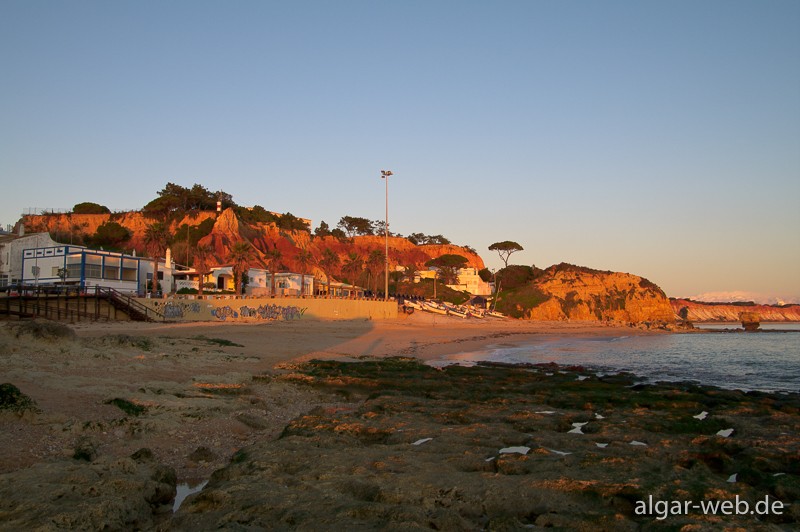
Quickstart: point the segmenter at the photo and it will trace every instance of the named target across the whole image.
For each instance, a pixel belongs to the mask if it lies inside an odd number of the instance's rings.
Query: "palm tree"
[[[343,266],[343,271],[347,272],[351,278],[351,282],[353,286],[353,296],[355,291],[355,287],[358,276],[362,270],[363,266],[363,258],[355,252],[350,252]]]
[[[147,250],[151,255],[153,259],[153,278],[151,292],[151,297],[157,297],[158,293],[158,261],[160,256],[165,253],[169,243],[170,235],[164,223],[160,222],[155,222],[146,227],[144,238],[144,242]]]
[[[253,257],[253,247],[249,242],[241,240],[235,243],[232,247],[228,255],[228,260],[234,264],[232,268],[234,278],[236,295],[242,295],[242,277],[248,270]]]
[[[322,256],[317,263],[319,267],[323,272],[325,274],[328,286],[328,298],[332,298],[332,291],[331,287],[332,273],[340,263],[339,256],[330,248],[325,248],[322,253]]]
[[[270,295],[275,296],[275,276],[280,265],[280,261],[282,257],[282,252],[275,245],[272,249],[268,250],[265,255],[269,264],[270,274]]]
[[[195,268],[199,275],[199,280],[198,295],[202,296],[204,292],[204,278],[208,268],[208,264],[211,257],[212,251],[211,247],[208,245],[198,245],[196,249],[195,258]]]
[[[300,295],[303,296],[305,295],[304,287],[305,289],[305,276],[308,270],[308,266],[313,260],[313,255],[306,249],[302,249],[298,254],[296,258],[297,263],[300,265],[301,275],[301,286]]]
[[[379,276],[379,273],[383,272],[385,268],[385,254],[383,250],[377,249],[373,249],[370,253],[367,260],[367,266],[372,275],[374,283],[374,292],[377,292],[377,284]]]

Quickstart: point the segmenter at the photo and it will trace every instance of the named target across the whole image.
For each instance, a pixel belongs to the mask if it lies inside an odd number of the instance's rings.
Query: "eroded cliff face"
[[[599,271],[565,265],[558,265],[548,269],[532,283],[548,299],[536,306],[525,310],[524,317],[533,320],[573,320],[610,321],[628,323],[674,323],[676,318],[669,301],[664,293],[658,286],[638,276],[626,273]]]
[[[708,303],[682,299],[671,299],[670,303],[675,313],[683,319],[693,322],[741,322],[741,314],[745,312],[756,313],[762,322],[777,322],[800,321],[800,305],[795,304],[782,306]]]
[[[173,235],[184,225],[197,226],[209,218],[215,220],[211,232],[199,240],[198,245],[208,245],[212,249],[211,266],[227,263],[231,248],[235,243],[243,240],[252,244],[255,252],[250,266],[269,268],[268,253],[275,249],[279,250],[282,264],[288,270],[321,273],[313,264],[302,265],[297,259],[301,250],[308,249],[319,258],[320,251],[327,248],[331,250],[340,258],[340,265],[346,262],[350,253],[355,253],[366,260],[372,250],[385,251],[385,241],[383,236],[359,236],[350,240],[340,241],[332,237],[312,238],[310,233],[303,231],[285,231],[270,223],[245,223],[238,217],[233,209],[227,209],[218,215],[211,211],[193,213],[171,223],[168,228]],[[126,251],[135,250],[140,255],[147,255],[144,237],[146,228],[155,221],[145,217],[139,212],[110,214],[64,214],[25,216],[22,221],[25,225],[27,232],[49,232],[60,242],[80,241],[95,234],[100,226],[112,220],[131,231],[132,237],[124,246]],[[390,266],[416,264],[421,268],[429,260],[445,254],[457,254],[466,257],[468,266],[480,269],[485,267],[481,257],[466,248],[453,245],[429,245],[417,246],[405,238],[389,237]],[[342,272],[332,271],[334,277],[339,277]]]
[[[427,260],[447,254],[461,255],[467,259],[466,267],[478,268],[478,270],[485,268],[484,262],[480,256],[464,247],[454,245],[450,244],[446,245],[415,245],[406,238],[396,237],[389,237],[389,241],[390,259],[393,255],[402,257],[405,254],[412,252],[422,252],[427,258]],[[385,249],[385,237],[378,235],[373,236],[359,236],[354,238],[354,244],[366,249]]]
[[[108,222],[115,222],[129,230],[132,234],[131,238],[125,245],[126,249],[136,250],[137,254],[143,254],[145,250],[144,236],[147,227],[155,221],[145,217],[139,212],[127,212],[111,214],[73,214],[29,215],[23,216],[20,222],[24,224],[26,233],[49,232],[55,240],[64,243],[69,243],[72,237],[72,242],[80,242],[85,237],[94,235],[100,226]],[[194,226],[198,225],[207,219],[215,217],[215,212],[201,211],[187,216],[170,224],[169,229],[173,233],[183,224]]]

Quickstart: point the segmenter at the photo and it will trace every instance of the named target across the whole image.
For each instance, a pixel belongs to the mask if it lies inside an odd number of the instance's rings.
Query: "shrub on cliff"
[[[434,283],[433,279],[422,279],[419,283],[407,282],[398,282],[396,288],[396,293],[408,296],[419,296],[428,299],[434,299]],[[468,292],[460,292],[449,287],[440,281],[436,282],[436,299],[447,302],[459,305],[464,303],[472,297]]]
[[[498,297],[496,309],[504,314],[515,318],[524,318],[526,310],[532,309],[549,300],[550,296],[531,283],[526,285],[508,289],[502,289]]]
[[[497,272],[496,277],[501,289],[511,289],[521,287],[528,284],[541,276],[543,270],[534,267],[522,265],[512,265],[502,269]]]
[[[119,250],[121,246],[131,238],[131,231],[116,222],[110,221],[103,224],[98,227],[96,233],[92,236],[86,239],[88,244],[95,247],[103,247],[106,249]]]
[[[83,202],[75,205],[72,210],[73,214],[110,214],[110,209],[107,207],[96,203],[90,202]]]
[[[614,273],[607,270],[599,270],[563,262],[549,267],[544,271],[551,275],[561,272],[569,272],[593,274],[607,273]]]

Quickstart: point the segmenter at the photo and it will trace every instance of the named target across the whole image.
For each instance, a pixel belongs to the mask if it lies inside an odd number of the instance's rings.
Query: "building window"
[[[102,279],[102,266],[98,264],[85,264],[85,278]]]
[[[110,279],[115,280],[119,279],[119,268],[116,266],[106,266],[104,269],[104,279]]]

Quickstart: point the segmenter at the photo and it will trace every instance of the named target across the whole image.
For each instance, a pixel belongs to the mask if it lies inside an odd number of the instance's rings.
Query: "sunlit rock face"
[[[199,239],[198,245],[207,245],[211,250],[210,265],[225,264],[228,260],[231,249],[236,242],[246,241],[252,244],[256,251],[251,262],[252,267],[269,268],[268,253],[275,249],[280,252],[281,262],[288,270],[301,271],[307,268],[313,273],[319,273],[313,264],[304,266],[297,258],[302,249],[318,254],[326,248],[336,253],[342,265],[353,252],[365,259],[374,250],[384,251],[386,243],[384,235],[359,236],[342,240],[330,236],[313,238],[308,231],[283,230],[273,223],[249,222],[242,220],[233,209],[226,209],[218,214],[213,211],[197,211],[170,221],[167,225],[168,230],[185,250],[185,236],[182,232],[187,227],[197,228],[207,220],[213,220],[213,226],[208,234]],[[122,247],[127,251],[135,250],[138,255],[146,255],[145,234],[148,226],[158,220],[147,217],[139,211],[109,214],[73,214],[27,215],[21,220],[27,232],[48,232],[56,237],[56,241],[80,243],[96,234],[99,227],[109,222],[116,222],[132,234]],[[447,254],[459,255],[468,259],[464,266],[480,270],[485,267],[483,259],[470,248],[450,244],[434,245],[417,245],[403,237],[389,236],[390,267],[412,263],[422,266],[429,260]],[[184,257],[186,252],[173,249],[175,256]]]
[[[707,322],[711,321],[728,322],[740,322],[742,312],[749,312],[756,313],[762,322],[800,321],[800,305],[761,305],[745,303],[712,303],[700,302],[684,299],[672,299],[670,302],[675,312],[684,319],[695,322]]]
[[[664,292],[657,286],[644,278],[626,273],[601,271],[564,264],[560,264],[549,268],[533,281],[535,287],[548,299],[542,303],[525,311],[525,318],[535,320],[592,320],[636,323],[647,322],[672,323],[676,321],[676,316]]]

